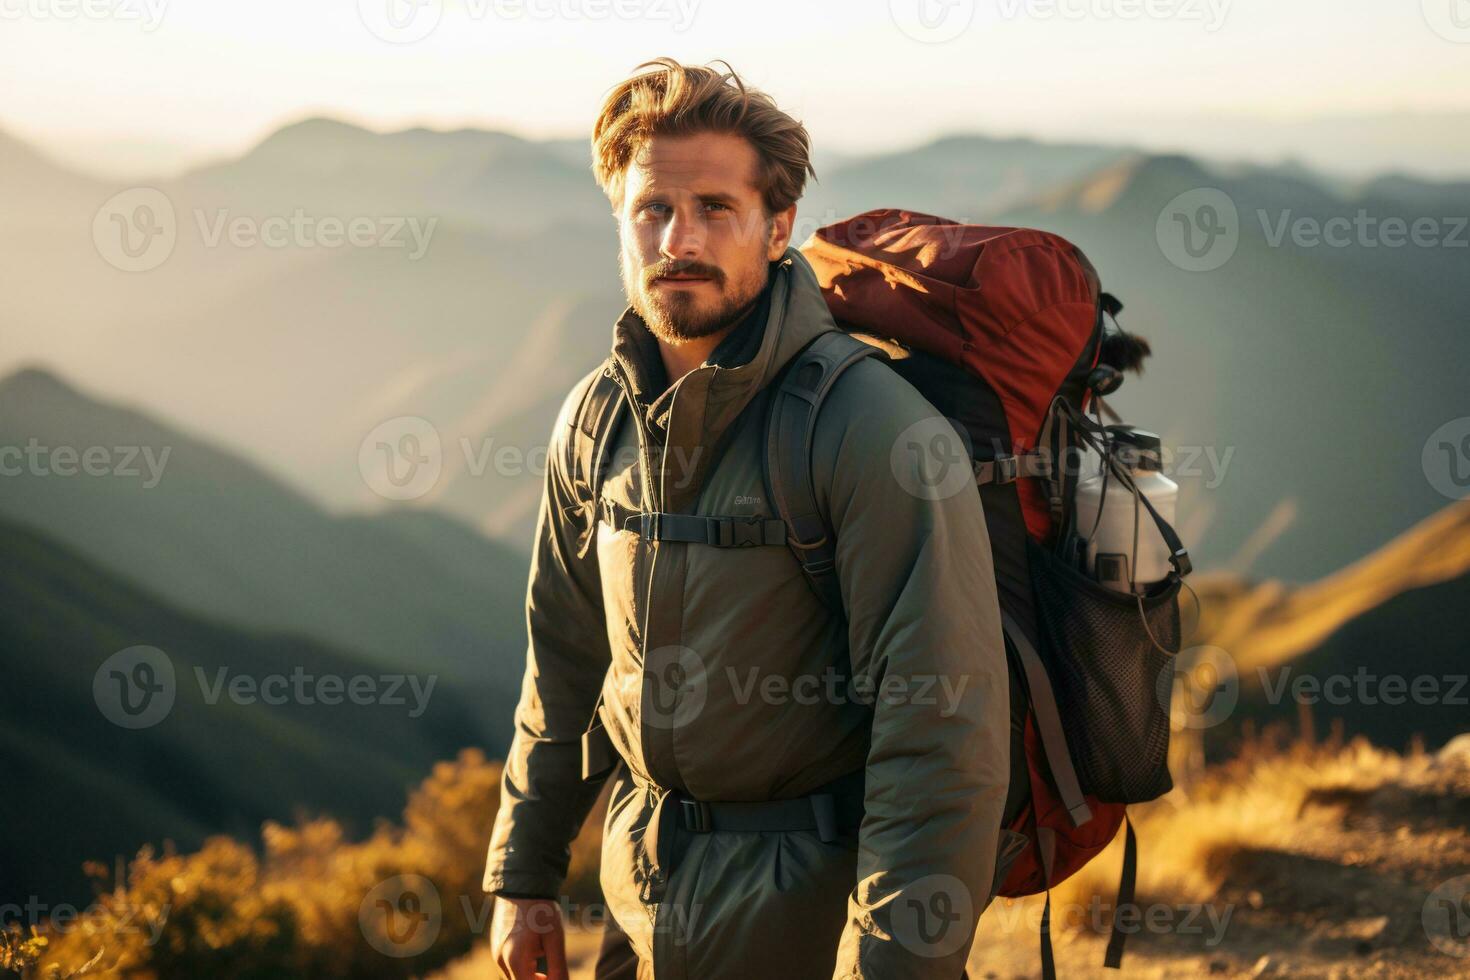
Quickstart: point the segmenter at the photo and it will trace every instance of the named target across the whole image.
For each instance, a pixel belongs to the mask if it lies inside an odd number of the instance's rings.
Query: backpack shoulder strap
[[[611,366],[606,362],[587,384],[571,420],[570,447],[573,489],[585,519],[585,529],[579,546],[578,557],[584,557],[596,539],[597,510],[602,484],[624,402],[622,389],[613,378]],[[598,781],[607,776],[617,764],[619,758],[601,719],[602,696],[600,692],[581,740],[582,769],[581,774],[583,781]]]
[[[820,407],[835,381],[851,366],[866,357],[880,354],[879,349],[839,331],[826,331],[795,356],[781,376],[768,402],[767,431],[764,465],[767,487],[775,510],[787,529],[787,541],[814,592],[834,611],[844,611],[835,571],[835,541],[820,511],[813,483],[811,460],[815,425]]]
[[[605,365],[592,378],[579,402],[572,423],[572,473],[572,483],[579,504],[589,517],[587,527],[595,527],[602,483],[612,448],[612,440],[625,403],[622,390],[613,377],[610,366]],[[594,538],[595,534],[588,533],[581,544],[584,550]]]

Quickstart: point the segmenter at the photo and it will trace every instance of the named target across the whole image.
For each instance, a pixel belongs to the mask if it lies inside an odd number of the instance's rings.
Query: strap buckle
[[[690,831],[700,833],[708,833],[713,831],[713,824],[711,811],[707,802],[684,798],[679,800],[684,827]]]
[[[1013,454],[999,454],[990,459],[976,459],[973,464],[977,483],[982,486],[987,485],[1003,485],[1015,482],[1021,475],[1021,458]]]
[[[645,540],[655,540],[658,535],[658,514],[654,512],[640,512],[628,516],[624,523],[624,529],[633,531]]]
[[[824,843],[831,843],[837,839],[838,833],[835,799],[830,793],[818,793],[809,797],[819,838]]]
[[[999,455],[994,459],[995,469],[995,475],[994,482],[998,484],[1008,484],[1014,482],[1018,479],[1020,470],[1020,459],[1014,455]]]
[[[758,517],[741,518],[731,517],[712,522],[715,540],[710,543],[720,547],[750,547],[762,545],[764,541],[764,521]]]

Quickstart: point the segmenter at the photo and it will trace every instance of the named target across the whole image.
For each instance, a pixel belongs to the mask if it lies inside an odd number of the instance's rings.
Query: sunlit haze
[[[820,147],[829,151],[889,149],[957,131],[1115,142],[1257,159],[1297,156],[1342,172],[1398,168],[1445,174],[1468,169],[1465,138],[1453,132],[1470,107],[1470,30],[1453,17],[1455,0],[1345,0],[863,0],[851,3],[799,3],[783,0],[259,0],[0,0],[0,128],[76,165],[113,174],[174,170],[211,156],[236,154],[281,125],[309,115],[331,115],[383,130],[412,125],[494,127],[530,136],[584,136],[606,90],[639,62],[665,53],[690,62],[722,58],[804,120]],[[1379,127],[1372,156],[1359,159],[1350,134],[1360,127]]]

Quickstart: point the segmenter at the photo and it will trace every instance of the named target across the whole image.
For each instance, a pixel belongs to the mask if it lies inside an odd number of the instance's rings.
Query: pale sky
[[[275,127],[307,115],[335,115],[381,129],[411,125],[492,127],[532,136],[584,136],[606,90],[643,59],[667,53],[687,62],[723,58],[802,120],[823,147],[866,150],[912,144],[948,131],[1103,139],[1147,136],[1152,119],[1171,131],[1234,116],[1279,120],[1389,112],[1470,110],[1470,0],[600,0],[0,0],[0,129],[72,158],[98,152],[190,159],[239,152]]]

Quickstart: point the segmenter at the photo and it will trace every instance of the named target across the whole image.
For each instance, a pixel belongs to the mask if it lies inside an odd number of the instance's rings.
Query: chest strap
[[[1034,450],[1017,455],[999,455],[991,459],[974,461],[973,465],[977,484],[982,486],[992,484],[1006,484],[1014,482],[1020,478],[1046,478],[1052,473],[1048,458],[1042,453]]]
[[[624,529],[636,532],[644,539],[702,544],[723,548],[766,546],[784,546],[786,542],[786,526],[783,521],[751,517],[718,517],[657,512],[629,515],[624,521]]]

